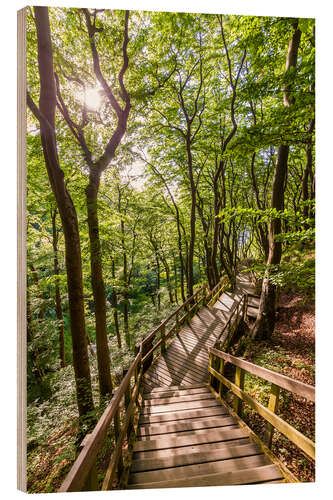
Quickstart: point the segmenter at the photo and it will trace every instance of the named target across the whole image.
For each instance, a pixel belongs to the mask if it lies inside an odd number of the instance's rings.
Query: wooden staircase
[[[82,450],[58,491],[73,491],[122,488],[133,489],[264,483],[294,482],[298,481],[270,451],[274,427],[314,460],[315,444],[277,415],[280,388],[314,401],[314,388],[231,355],[227,351],[237,327],[246,316],[256,315],[259,299],[254,294],[254,288],[246,276],[239,276],[234,293],[228,290],[228,282],[223,278],[212,291],[205,284],[137,345],[137,354],[108,406],[91,434],[87,435],[82,442]],[[245,372],[271,382],[271,394],[267,408],[243,391]],[[264,444],[241,418],[244,402],[268,421]],[[102,481],[99,485],[96,463],[98,453],[102,450],[110,428],[115,437],[109,465]],[[227,379],[224,370],[225,362],[235,366],[234,381]],[[227,405],[224,398],[225,390],[229,390],[233,397],[233,409]]]
[[[128,488],[132,489],[143,488],[157,488],[277,482],[284,482],[284,477],[280,469],[267,457],[258,444],[252,442],[247,432],[239,427],[237,420],[219,403],[205,384],[183,387],[155,388],[144,394],[144,400],[138,426],[138,439],[134,446]]]

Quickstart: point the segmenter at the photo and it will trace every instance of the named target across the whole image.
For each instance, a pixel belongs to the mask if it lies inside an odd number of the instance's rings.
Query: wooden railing
[[[247,314],[248,300],[248,293],[244,292],[239,300],[234,307],[227,321],[215,342],[214,347],[227,350],[232,339],[233,335],[237,329],[241,320],[245,320]]]
[[[219,282],[209,293],[208,299],[207,300],[207,304],[208,306],[212,306],[217,300],[220,295],[229,287],[229,281],[228,277],[223,277]],[[208,290],[208,286],[206,285],[206,286]]]
[[[315,401],[315,391],[314,387],[292,379],[286,376],[259,366],[214,348],[209,348],[210,361],[208,369],[211,383],[211,377],[214,377],[219,383],[218,393],[211,387],[221,400],[223,399],[223,385],[233,392],[234,398],[233,404],[235,413],[240,417],[242,412],[242,402],[246,403],[267,421],[266,433],[264,440],[266,445],[271,448],[273,433],[275,428],[292,442],[312,459],[315,459],[315,443],[308,438],[277,415],[280,389],[286,390],[303,397],[310,401]],[[267,408],[257,401],[244,391],[244,385],[245,373],[249,373],[265,380],[271,383],[271,389],[269,402]],[[224,376],[224,365],[226,361],[236,366],[235,379],[233,383]],[[217,371],[213,366],[216,360],[219,360],[219,370]]]
[[[189,322],[192,316],[203,306],[208,304],[212,305],[228,285],[228,281],[224,277],[211,292],[206,284],[200,288],[180,306],[151,333],[136,345],[136,355],[114,396],[93,430],[91,434],[87,434],[81,444],[81,450],[71,469],[60,487],[59,492],[66,492],[86,490],[100,490],[97,474],[96,461],[112,424],[114,432],[114,447],[101,489],[106,490],[112,489],[115,482],[119,482],[124,471],[125,452],[124,447],[125,442],[130,443],[135,438],[135,420],[138,416],[140,408],[140,390],[143,373],[148,369],[154,358],[166,350],[167,342],[172,336],[177,334],[185,322]]]
[[[142,368],[141,359],[143,354],[139,351],[108,406],[99,420],[91,434],[86,435],[81,445],[82,449],[73,466],[59,489],[60,492],[88,490],[93,490],[98,489],[96,462],[97,456],[102,447],[112,422],[114,423],[115,442],[115,448],[103,484],[102,489],[108,489],[116,475],[120,476],[123,468],[123,462],[122,447],[125,437],[129,435],[132,429],[134,412],[138,404],[139,389],[142,375]],[[120,423],[120,411],[123,406],[125,413],[122,426]],[[133,378],[135,383],[130,384]]]

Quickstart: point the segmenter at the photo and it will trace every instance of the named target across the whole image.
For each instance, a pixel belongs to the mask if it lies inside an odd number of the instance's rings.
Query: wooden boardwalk
[[[204,383],[208,378],[208,347],[213,346],[236,305],[241,299],[243,292],[254,293],[253,287],[245,278],[240,277],[234,293],[224,292],[213,307],[203,307],[169,345],[166,352],[149,368],[144,377],[143,404],[139,421],[137,441],[134,445],[133,456],[128,486],[131,489],[262,483],[284,482],[284,477],[281,471],[262,450],[260,446],[251,440],[248,432],[239,426],[238,422],[212,393]],[[256,310],[256,301],[250,305]]]
[[[144,384],[147,389],[152,389],[157,387],[180,386],[192,385],[205,382],[208,378],[208,348],[214,345],[231,314],[235,306],[241,299],[243,292],[253,293],[254,289],[250,282],[244,277],[240,276],[237,280],[237,284],[235,292],[224,292],[221,296],[215,303],[213,307],[208,306],[201,308],[199,312],[193,317],[189,325],[185,326],[168,347],[167,351],[162,355],[146,373],[144,377]]]

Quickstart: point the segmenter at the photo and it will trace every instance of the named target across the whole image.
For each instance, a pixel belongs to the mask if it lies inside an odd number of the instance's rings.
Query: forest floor
[[[315,306],[313,300],[305,299],[302,296],[284,292],[280,297],[278,313],[274,333],[270,341],[253,342],[248,349],[245,358],[252,362],[281,373],[292,378],[311,385],[315,385]],[[315,440],[315,405],[301,397],[285,391],[281,391],[279,415],[301,432],[312,440]],[[315,468],[313,463],[288,440],[275,430],[272,447],[273,452],[301,482],[311,482],[315,480]],[[255,377],[249,377],[246,382],[245,389],[255,398],[267,405],[269,397],[270,384],[260,381]],[[262,438],[265,431],[265,422],[260,416],[250,409],[244,408],[244,419],[253,430]]]

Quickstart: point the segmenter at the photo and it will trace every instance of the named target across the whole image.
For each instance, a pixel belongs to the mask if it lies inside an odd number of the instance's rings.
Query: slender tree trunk
[[[312,196],[309,196],[309,178],[312,184],[313,175],[312,172],[312,143],[311,136],[306,147],[306,163],[303,175],[302,182],[302,198],[305,203],[310,199],[312,199]],[[304,218],[308,218],[311,212],[308,205],[305,205],[303,209],[303,214]],[[314,127],[314,119],[311,119],[308,131],[311,135]],[[307,227],[309,226],[307,223]]]
[[[106,298],[102,267],[101,244],[100,245],[98,214],[97,201],[98,191],[100,179],[100,175],[95,173],[91,170],[89,179],[89,183],[86,189],[86,204],[87,208],[90,248],[91,281],[94,301],[94,308],[96,331],[96,346],[100,393],[102,397],[112,393],[112,382],[110,370],[110,360],[107,335],[106,316]]]
[[[282,242],[277,240],[275,237],[281,233],[281,218],[274,218],[269,225],[269,253],[266,271],[263,281],[258,314],[253,330],[252,335],[257,339],[266,339],[271,337],[273,333],[275,324],[276,296],[276,286],[272,283],[271,276],[275,268],[280,264],[282,252]],[[284,203],[284,194],[288,164],[289,146],[283,144],[279,146],[278,150],[272,187],[271,208],[282,211]],[[301,36],[301,32],[297,27],[299,22],[296,20],[293,25],[294,31],[288,49],[286,67],[286,73],[292,67],[296,67],[298,50]],[[293,103],[289,96],[290,85],[284,89],[284,104],[288,107]]]
[[[51,214],[52,218],[52,237],[54,260],[54,273],[56,277],[55,282],[55,292],[56,314],[58,320],[59,342],[60,365],[63,369],[66,365],[65,345],[64,332],[64,326],[61,299],[59,281],[59,273],[58,250],[58,233],[56,225],[56,220],[57,210],[53,210]]]
[[[194,268],[193,270],[194,262],[195,231],[196,213],[196,188],[193,175],[193,163],[190,140],[188,135],[186,142],[186,147],[188,163],[188,172],[190,181],[191,195],[191,201],[190,224],[190,239],[188,253],[188,274],[187,291],[188,297],[192,296],[194,292]]]
[[[31,306],[29,286],[28,279],[27,280],[27,299],[26,303],[27,325],[27,343],[31,345],[34,339],[34,332],[33,319],[31,311]],[[38,351],[34,348],[30,348],[28,352],[30,353],[32,367],[31,368],[33,373],[37,379],[42,380],[43,376],[44,376],[44,372],[42,368],[39,364],[38,355]]]
[[[122,346],[120,332],[119,326],[118,311],[118,301],[117,292],[115,287],[113,283],[112,292],[113,310],[113,314],[116,333],[118,346],[120,349]],[[114,281],[115,279],[115,263],[113,258],[112,260],[112,277]]]
[[[178,208],[177,207],[176,214],[177,225],[178,239],[178,250],[180,265],[180,280],[181,292],[182,302],[185,302],[186,298],[185,297],[185,291],[184,276],[185,272],[184,267],[184,260],[182,252],[182,238],[181,233],[180,220]]]
[[[122,248],[123,246],[123,298],[124,300],[123,311],[124,329],[126,345],[130,348],[129,324],[128,301],[128,274],[127,255],[125,247],[125,225],[123,219],[121,222]]]
[[[175,300],[178,305],[178,297],[177,290],[178,286],[177,269],[176,255],[173,252],[173,262],[174,272],[174,276],[175,288],[174,286]]]
[[[38,318],[40,322],[44,320],[44,315],[43,300],[43,296],[40,289],[39,280],[37,271],[32,263],[29,263],[29,265],[32,275],[34,283],[38,291],[38,298],[40,299],[41,303],[38,313]]]
[[[259,191],[256,178],[255,171],[255,164],[256,154],[254,151],[251,158],[251,174],[252,186],[255,194],[256,200],[257,208],[262,209],[263,205],[260,200]],[[264,254],[266,262],[268,258],[269,246],[267,234],[267,224],[263,223],[259,223],[258,228],[259,233],[260,237],[260,241]]]
[[[161,256],[161,259],[165,270],[166,276],[167,286],[169,297],[170,304],[173,304],[174,302],[172,291],[172,287],[170,279],[170,268],[166,258],[163,256]]]
[[[156,254],[156,260],[157,278],[157,284],[156,282],[157,290],[157,299],[158,309],[159,311],[161,306],[160,293],[160,264],[158,256]]]
[[[55,130],[56,91],[54,77],[53,56],[48,11],[47,7],[35,7],[35,17],[37,29],[38,53],[38,60],[40,79],[40,90],[39,109],[28,94],[28,105],[40,122],[40,131],[44,157],[50,183],[53,192],[55,196],[61,219],[64,233],[69,305],[70,325],[71,329],[76,390],[79,414],[81,418],[89,415],[90,423],[92,420],[91,413],[94,409],[92,394],[85,321],[82,279],[82,269],[80,240],[77,216],[72,200],[65,184],[64,175],[59,163]]]

